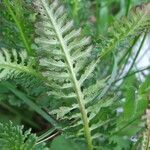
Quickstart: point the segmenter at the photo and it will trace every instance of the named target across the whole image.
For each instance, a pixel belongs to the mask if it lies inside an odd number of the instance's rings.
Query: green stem
[[[57,132],[52,135],[48,137],[47,138],[40,141],[35,144],[37,145],[47,141],[52,139],[59,135],[61,133]]]
[[[136,54],[130,67],[128,72],[129,74],[132,69],[136,61],[138,56],[139,56],[139,54],[141,51],[144,43],[147,36],[147,33],[145,33],[143,37],[142,41],[138,50]]]
[[[132,0],[127,0],[126,3],[127,1],[126,8],[126,13],[125,13],[127,17],[130,9],[131,1]]]
[[[116,131],[114,132],[113,132],[112,136],[117,134],[121,132],[122,130],[126,128],[133,123],[138,119],[141,117],[139,116],[136,117],[132,119],[132,120],[127,123],[122,127]]]
[[[37,143],[38,142],[42,140],[52,134],[56,129],[54,128],[52,128],[50,129],[38,137]]]
[[[16,87],[11,84],[12,83],[7,82],[2,83],[3,87],[4,86],[12,92],[19,98],[25,102],[23,103],[25,103],[35,111],[39,114],[50,123],[57,129],[61,129],[61,128],[57,122],[49,115],[44,111],[37,105],[27,97],[26,96],[26,95],[15,88]]]
[[[120,60],[119,63],[120,67],[121,66],[123,62],[123,68],[118,76],[120,76],[124,71],[128,62],[131,55],[131,53],[133,49],[133,48],[139,39],[140,36],[138,36],[134,39],[133,43],[129,49],[127,49],[127,50]],[[125,63],[124,61],[125,59]],[[127,58],[126,59],[126,57],[127,57]]]
[[[4,0],[4,5],[7,7],[8,11],[12,17],[15,22],[16,25],[19,31],[20,37],[21,37],[27,52],[29,56],[32,56],[33,54],[33,52],[27,39],[27,36],[25,34],[25,32],[24,32],[20,22],[19,21],[17,17],[14,13],[12,8],[11,7],[10,2],[8,0]]]
[[[125,78],[127,78],[137,73],[143,72],[144,71],[150,69],[150,66],[147,67],[142,69],[140,69],[135,71],[131,73],[128,73],[122,77],[114,81],[114,83],[115,83]]]

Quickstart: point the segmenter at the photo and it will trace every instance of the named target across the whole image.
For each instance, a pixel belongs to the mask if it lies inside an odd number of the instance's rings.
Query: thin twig
[[[36,145],[40,144],[44,142],[54,138],[55,137],[61,133],[59,132],[57,132],[52,135],[36,143]]]

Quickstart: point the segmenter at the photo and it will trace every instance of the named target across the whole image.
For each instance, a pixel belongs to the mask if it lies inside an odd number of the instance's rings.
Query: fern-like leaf
[[[1,12],[0,12],[2,17],[1,20],[1,28],[3,32],[2,33],[3,37],[2,38],[2,42],[5,47],[14,47],[14,48],[19,50],[21,49],[25,49],[30,56],[33,55],[33,51],[31,47],[32,39],[31,32],[32,34],[32,21],[34,21],[29,18],[29,12],[30,11],[25,8],[28,7],[29,2],[25,1],[15,0],[11,1],[7,0],[3,0],[0,5],[1,7]],[[33,15],[31,11],[30,12]]]
[[[115,49],[121,47],[120,43],[124,43],[129,37],[129,40],[136,34],[140,31],[146,28],[147,19],[145,14],[133,14],[132,20],[126,20],[122,27],[117,34],[114,34],[113,39],[109,41],[106,45],[103,45],[101,54],[96,57],[98,58],[93,60],[92,54],[93,48],[91,41],[89,37],[82,37],[80,29],[78,30],[74,29],[73,21],[67,21],[67,15],[64,10],[64,7],[60,5],[58,1],[56,0],[51,4],[46,0],[39,0],[35,1],[35,5],[39,14],[39,22],[36,23],[36,33],[40,36],[35,39],[35,41],[39,46],[42,51],[43,55],[39,59],[43,76],[47,78],[50,82],[54,90],[50,91],[49,95],[57,99],[59,108],[54,110],[49,113],[56,114],[57,118],[63,120],[73,120],[70,125],[64,129],[71,132],[73,137],[85,137],[89,150],[93,149],[93,145],[92,141],[101,135],[96,132],[102,125],[98,113],[102,107],[106,107],[99,102],[91,106],[88,105],[91,100],[97,95],[98,89],[102,88],[101,81],[97,81],[97,83],[85,82],[92,78],[94,82],[93,72],[97,65],[101,60],[101,58]],[[107,101],[109,102],[107,106],[113,102],[112,98]],[[96,121],[93,119],[98,118]],[[92,93],[88,93],[89,90]]]
[[[100,59],[98,60],[102,60],[107,55],[114,51],[117,53],[122,53],[122,51],[127,49],[130,48],[133,43],[134,38],[137,36],[141,35],[141,34],[149,31],[150,22],[149,11],[150,13],[149,6],[145,5],[145,8],[143,5],[142,9],[138,9],[138,8],[131,11],[128,17],[129,18],[123,17],[119,20],[115,21],[113,25],[109,30],[109,38],[102,41],[101,43],[100,50],[101,48],[101,53],[99,56]]]
[[[36,135],[32,134],[31,135],[31,130],[28,130],[24,132],[23,130],[23,126],[17,126],[13,125],[13,123],[9,122],[11,123],[6,123],[4,124],[0,123],[0,149],[3,150],[48,150],[48,148],[44,147],[43,143],[42,145],[36,145],[37,138]]]
[[[16,84],[20,84],[23,87],[27,89],[32,89],[33,89],[33,93],[36,94],[36,92],[35,90],[34,92],[35,86],[37,91],[38,86],[40,91],[41,89],[40,88],[42,88],[42,80],[43,80],[41,75],[37,73],[35,69],[34,71],[34,65],[35,63],[33,58],[31,56],[30,60],[27,56],[26,52],[23,51],[19,53],[15,52],[17,51],[13,49],[12,52],[9,52],[7,49],[3,48],[0,51],[0,81],[9,80],[7,79],[12,80],[16,82]],[[27,90],[29,91],[31,90]]]
[[[73,27],[73,21],[66,22],[67,16],[64,11],[64,7],[59,5],[58,1],[54,1],[49,7],[49,2],[41,0],[43,1],[36,1],[36,5],[38,6],[38,10],[40,11],[42,20],[36,24],[37,30],[36,29],[37,34],[45,33],[37,39],[36,37],[36,42],[48,53],[48,57],[46,59],[45,57],[40,59],[40,64],[46,70],[43,70],[43,75],[48,78],[55,87],[57,87],[55,91],[48,93],[53,94],[56,98],[63,99],[68,99],[70,106],[63,106],[68,110],[72,109],[72,105],[75,105],[75,110],[81,113],[77,114],[73,113],[71,118],[76,118],[80,124],[75,123],[75,127],[76,126],[82,125],[84,129],[84,132],[89,148],[92,149],[92,138],[90,132],[89,124],[89,120],[87,116],[87,111],[85,107],[86,100],[84,98],[83,92],[81,89],[82,84],[87,78],[86,73],[93,66],[94,62],[88,63],[88,59],[90,59],[92,47],[90,43],[92,42],[89,37],[82,38],[80,35],[81,34],[80,30],[75,30]],[[83,74],[79,73],[84,69],[85,67],[87,71]],[[85,66],[80,67],[81,63]],[[69,111],[65,113],[67,115]],[[64,107],[60,108],[61,109]]]

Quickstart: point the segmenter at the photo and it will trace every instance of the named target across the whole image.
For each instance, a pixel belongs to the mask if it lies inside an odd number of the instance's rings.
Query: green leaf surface
[[[80,150],[84,149],[84,145],[83,144],[79,144],[75,143],[72,141],[68,139],[67,139],[63,136],[57,136],[59,137],[55,138],[51,144],[50,149],[53,150],[71,150],[69,149],[74,150]]]

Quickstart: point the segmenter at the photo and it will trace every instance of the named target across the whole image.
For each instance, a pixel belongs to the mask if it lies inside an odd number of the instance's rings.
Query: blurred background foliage
[[[144,124],[143,126],[141,118],[144,113],[148,105],[148,103],[145,89],[149,90],[150,76],[144,74],[143,70],[149,70],[150,66],[146,68],[135,69],[136,67],[136,59],[140,53],[136,52],[137,56],[134,56],[128,70],[125,69],[129,62],[130,58],[132,58],[132,53],[131,53],[133,46],[127,50],[127,55],[120,60],[118,64],[119,70],[118,74],[123,75],[109,82],[108,87],[104,90],[113,90],[106,96],[109,97],[119,94],[120,101],[116,101],[116,103],[103,108],[100,114],[103,120],[110,118],[114,119],[108,127],[107,125],[107,131],[110,131],[111,136],[109,141],[115,150],[123,150],[130,149],[131,145],[135,143],[141,139],[135,137],[143,131]],[[96,44],[96,50],[100,52],[100,42],[107,42],[107,37],[109,37],[109,33],[110,27],[114,25],[115,22],[123,17],[128,15],[131,8],[144,2],[149,2],[149,0],[60,0],[67,8],[70,18],[74,19],[76,27],[82,27],[84,36],[85,35],[91,36],[94,44]],[[33,8],[32,0],[11,0],[11,5],[3,4],[0,0],[0,47],[5,47],[9,49],[15,48],[20,51],[26,48],[31,56],[37,55],[30,53],[30,49],[35,50],[37,46],[32,42],[35,36],[34,31],[34,23],[36,19],[36,15]],[[7,122],[11,120],[17,124],[24,124],[26,128],[30,127],[39,135],[51,127],[48,123],[35,113],[32,109],[27,106],[19,99],[0,84],[0,122]],[[101,75],[101,78],[106,77],[111,74],[115,73],[114,64],[114,58],[111,54],[100,64],[100,68],[97,72],[97,76]],[[44,108],[50,100],[45,97],[44,93],[33,96],[30,92],[30,98]],[[60,149],[58,145],[66,144],[65,150],[68,149],[65,139],[63,137],[59,137],[52,143],[52,149]],[[29,91],[18,85],[17,88],[29,96]],[[144,77],[141,81],[137,75],[138,72],[143,73]],[[137,36],[133,42],[136,44],[139,39]],[[13,10],[14,16],[10,15],[10,10]],[[21,40],[25,38],[27,39],[27,41]],[[104,134],[106,129],[102,129]],[[74,149],[78,149],[75,144]],[[144,36],[140,36],[145,40]],[[119,54],[117,59],[119,61]]]
[[[63,1],[68,8],[68,9],[70,12],[70,16],[74,19],[77,26],[81,26],[84,28],[84,32],[85,34],[93,36],[95,39],[99,39],[102,35],[106,35],[108,30],[108,26],[109,28],[117,18],[118,20],[120,17],[127,16],[129,12],[130,9],[134,6],[142,4],[144,2],[150,2],[147,0],[63,0]]]

